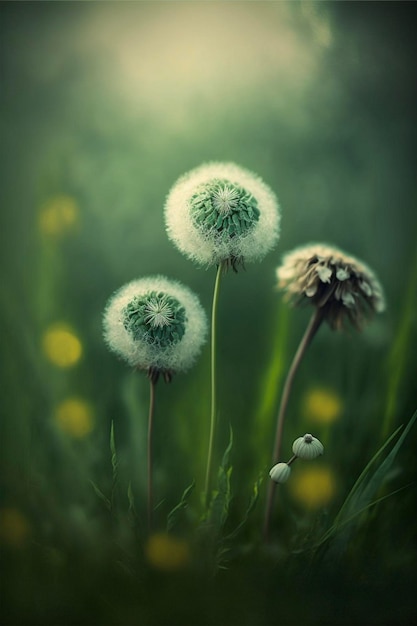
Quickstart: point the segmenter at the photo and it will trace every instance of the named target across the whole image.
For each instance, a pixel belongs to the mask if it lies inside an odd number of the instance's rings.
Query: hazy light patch
[[[41,206],[39,214],[39,229],[44,235],[56,236],[60,235],[72,229],[78,219],[79,209],[74,198],[66,195],[58,195],[49,199]]]
[[[167,572],[177,571],[183,569],[189,565],[191,556],[188,544],[183,540],[174,537],[165,533],[156,533],[150,536],[145,546],[145,555],[148,562],[153,568]]]
[[[70,397],[59,404],[56,408],[54,415],[55,423],[62,432],[75,438],[82,438],[91,433],[94,427],[94,416],[92,408],[88,403],[81,399],[74,397]]]
[[[309,390],[305,395],[303,401],[303,415],[310,421],[320,424],[330,424],[337,420],[340,416],[343,408],[343,404],[339,395],[330,389],[328,389],[317,387]]]
[[[118,5],[117,10],[111,5],[99,12],[92,12],[81,34],[82,41],[87,38],[95,53],[101,50],[106,68],[106,80],[111,81],[113,90],[122,94],[138,104],[152,106],[153,113],[180,116],[186,122],[186,111],[172,105],[183,104],[188,109],[213,104],[223,106],[235,103],[237,108],[250,95],[270,84],[275,90],[278,97],[287,92],[298,91],[313,80],[319,57],[320,47],[312,36],[307,38],[293,19],[286,3],[275,6],[275,11],[269,11],[269,6],[227,3],[213,5],[206,3],[163,3],[163,7],[139,4],[124,10]],[[314,23],[317,30],[318,17]]]
[[[314,38],[310,23],[292,3],[125,2],[121,3],[88,3],[88,10],[82,10],[57,45],[57,32],[50,28],[38,54],[37,66],[41,72],[52,56],[51,66],[43,78],[52,87],[62,84],[72,128],[64,147],[59,147],[72,189],[80,190],[87,221],[90,215],[100,216],[96,240],[103,240],[115,265],[122,262],[118,249],[134,250],[138,243],[134,217],[141,213],[147,220],[150,236],[143,244],[144,253],[152,252],[152,238],[156,236],[163,195],[160,186],[164,179],[166,192],[171,181],[154,163],[174,163],[183,153],[191,167],[190,146],[195,152],[195,165],[228,151],[247,150],[247,141],[261,155],[264,146],[259,131],[269,119],[296,129],[298,138],[311,127],[310,113],[306,104],[306,94],[315,82],[322,59],[323,49]],[[60,230],[62,219],[45,213],[42,230],[52,234]]]
[[[42,338],[42,348],[45,355],[51,363],[61,368],[66,368],[74,366],[80,359],[82,355],[82,343],[70,327],[63,323],[58,323],[49,327],[45,332]]]
[[[1,509],[0,510],[0,542],[11,547],[16,548],[22,547],[28,539],[31,533],[31,527],[28,520],[26,518],[18,509],[11,507],[6,507]]]
[[[311,510],[319,508],[327,504],[334,498],[337,488],[336,479],[334,474],[331,469],[323,465],[310,468],[296,468],[288,484],[289,491],[295,500],[306,508]]]
[[[310,1],[311,2],[301,2],[300,5],[302,15],[306,18],[309,23],[313,33],[313,35],[318,44],[326,48],[331,46],[333,39],[331,28],[328,18],[318,11],[318,7],[315,3]]]

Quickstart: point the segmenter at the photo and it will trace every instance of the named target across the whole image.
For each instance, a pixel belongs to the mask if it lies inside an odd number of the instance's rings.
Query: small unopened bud
[[[285,483],[288,479],[290,475],[291,471],[290,467],[287,463],[281,462],[272,467],[269,473],[272,480],[277,483]]]
[[[310,460],[314,459],[323,454],[324,448],[321,442],[310,434],[305,434],[305,435],[296,439],[293,444],[292,449],[294,454],[299,458],[306,460]]]

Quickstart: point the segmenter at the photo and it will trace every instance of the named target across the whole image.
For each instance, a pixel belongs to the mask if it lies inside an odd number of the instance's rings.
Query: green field
[[[1,197],[1,337],[0,508],[1,624],[7,625],[273,626],[354,625],[407,626],[417,619],[413,585],[416,575],[416,428],[411,421],[417,407],[417,312],[416,107],[414,4],[406,2],[212,1],[110,2],[2,2],[0,7]],[[102,316],[110,295],[130,280],[159,274],[181,282],[197,294],[210,320],[216,270],[195,265],[174,246],[165,232],[165,197],[181,174],[210,161],[233,162],[258,174],[278,196],[281,218],[279,243],[261,260],[222,276],[217,313],[217,428],[214,442],[211,510],[203,494],[211,408],[209,340],[193,368],[155,386],[153,457],[154,505],[152,528],[147,529],[147,426],[150,386],[146,377],[109,352],[103,339]],[[324,324],[308,349],[295,378],[285,421],[282,462],[290,458],[293,439],[312,432],[325,446],[325,455],[313,461],[298,461],[274,504],[269,542],[263,540],[262,529],[277,412],[287,372],[311,314],[310,307],[290,307],[276,285],[275,271],[285,253],[313,241],[335,246],[364,261],[375,272],[384,289],[387,307],[360,332],[350,327],[339,333]]]

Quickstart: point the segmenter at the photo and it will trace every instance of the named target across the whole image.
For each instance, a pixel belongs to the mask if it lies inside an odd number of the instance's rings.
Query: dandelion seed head
[[[165,217],[168,236],[182,253],[200,264],[208,266],[232,259],[240,259],[244,261],[253,261],[262,259],[275,245],[278,239],[280,218],[277,199],[271,189],[255,174],[232,163],[223,163],[213,162],[201,166],[182,176],[173,186],[167,198],[165,206]]]
[[[210,234],[213,240],[220,244],[229,242],[236,237],[243,236],[251,230],[259,220],[259,214],[258,204],[255,198],[241,187],[225,180],[215,179],[211,182],[201,184],[190,200],[190,212],[195,225],[203,236]]]
[[[236,208],[239,203],[240,195],[238,189],[230,184],[226,180],[222,183],[220,180],[220,184],[214,184],[214,187],[212,195],[212,200],[214,208],[219,214],[227,215],[231,210]]]
[[[134,340],[141,340],[165,348],[180,341],[184,334],[187,320],[185,309],[177,299],[163,292],[150,291],[146,294],[135,297],[129,302],[124,310],[124,325],[127,331],[131,333]]]
[[[285,290],[290,301],[295,305],[308,301],[325,312],[325,318],[333,329],[340,329],[345,326],[347,321],[360,330],[364,327],[365,321],[375,313],[382,312],[385,308],[385,300],[382,286],[374,273],[366,264],[336,248],[321,244],[311,244],[296,249],[284,256],[281,266],[277,268],[278,287]]]
[[[150,297],[145,305],[145,315],[144,320],[152,326],[157,327],[163,327],[171,324],[174,318],[174,314],[172,306],[168,298],[164,293],[158,299],[158,296]]]
[[[131,365],[145,370],[168,371],[175,372],[187,370],[194,362],[206,339],[207,331],[207,317],[196,295],[180,283],[161,276],[156,276],[132,281],[117,291],[109,301],[105,311],[103,320],[104,338],[110,349],[124,359]]]

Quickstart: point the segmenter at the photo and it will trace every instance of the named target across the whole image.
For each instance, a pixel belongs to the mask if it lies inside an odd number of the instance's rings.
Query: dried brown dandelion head
[[[382,312],[385,308],[385,301],[382,287],[375,275],[367,266],[355,258],[336,248],[321,244],[314,244],[298,248],[284,256],[283,263],[277,269],[278,287],[285,290],[290,301],[296,305],[305,302],[309,302],[323,311],[324,317],[333,329],[342,329],[348,320],[356,328],[361,330],[366,320],[377,312]]]

